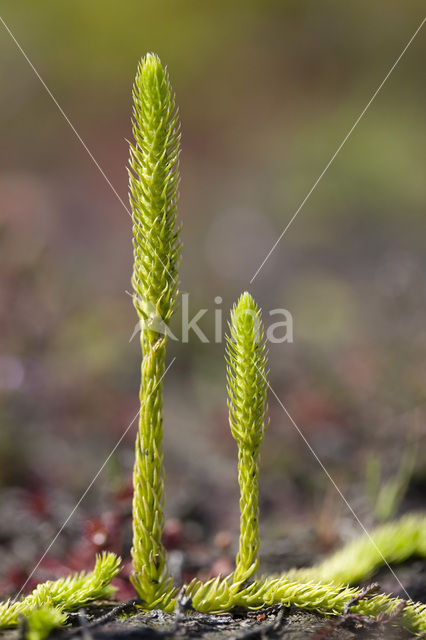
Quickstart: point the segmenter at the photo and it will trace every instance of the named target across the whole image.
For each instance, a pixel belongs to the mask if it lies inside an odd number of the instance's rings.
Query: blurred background
[[[183,133],[181,200],[179,209],[184,247],[180,290],[189,293],[190,314],[208,308],[199,326],[212,339],[214,309],[223,309],[223,323],[240,292],[248,288],[262,307],[267,326],[270,309],[285,307],[294,317],[294,342],[270,346],[271,385],[367,527],[408,510],[421,508],[426,484],[424,443],[426,414],[426,190],[424,178],[425,34],[420,33],[252,285],[251,278],[423,18],[423,3],[249,0],[213,3],[152,1],[34,2],[1,0],[1,15],[123,200],[127,203],[127,142],[130,135],[131,88],[138,60],[146,51],[155,51],[168,66],[180,109]],[[139,341],[129,342],[137,319],[129,295],[132,260],[130,219],[4,27],[0,23],[0,163],[0,590],[3,596],[18,590],[138,410]],[[230,570],[238,529],[237,452],[226,421],[224,344],[203,344],[192,333],[188,344],[170,341],[168,358],[177,357],[165,380],[166,544],[175,573],[206,575]],[[261,452],[261,518],[264,560],[278,558],[283,566],[306,563],[360,532],[345,506],[273,395],[269,399],[271,424]],[[129,557],[133,426],[27,585],[92,563],[94,551],[110,547]],[[120,583],[120,596],[133,595],[125,580],[128,563]],[[179,312],[172,328],[179,334]]]

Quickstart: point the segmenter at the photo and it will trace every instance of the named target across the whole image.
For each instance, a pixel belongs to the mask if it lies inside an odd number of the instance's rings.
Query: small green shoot
[[[233,582],[245,582],[256,572],[259,563],[258,552],[260,542],[259,531],[258,487],[259,465],[259,450],[268,422],[266,412],[266,362],[265,345],[260,311],[249,293],[245,292],[231,311],[230,334],[227,340],[227,379],[229,419],[232,434],[238,445],[238,479],[240,487],[240,529],[239,548]]]
[[[29,612],[26,618],[26,631],[25,636],[26,640],[43,640],[49,636],[52,630],[65,624],[67,620],[67,615],[61,611],[59,607],[45,606]]]

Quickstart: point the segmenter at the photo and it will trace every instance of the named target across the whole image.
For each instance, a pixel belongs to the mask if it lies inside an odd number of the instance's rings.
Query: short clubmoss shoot
[[[259,449],[268,423],[266,403],[266,352],[260,311],[249,293],[244,292],[232,310],[227,341],[227,378],[229,421],[232,434],[238,445],[238,479],[240,487],[240,527],[239,548],[234,576],[234,582],[244,582],[254,574],[258,567],[258,551],[260,542],[259,531],[258,486],[259,464]]]

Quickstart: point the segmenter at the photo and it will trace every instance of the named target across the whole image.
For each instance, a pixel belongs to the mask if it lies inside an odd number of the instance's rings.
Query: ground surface
[[[329,618],[314,613],[278,606],[268,608],[255,612],[238,612],[216,615],[207,615],[192,611],[171,615],[160,611],[138,612],[131,605],[126,608],[133,615],[123,617],[123,608],[115,603],[109,603],[90,607],[71,616],[69,627],[55,631],[50,635],[51,640],[71,640],[71,638],[83,638],[83,640],[123,640],[127,639],[144,640],[195,638],[206,640],[257,640],[279,639],[292,640],[407,640],[413,636],[402,629],[397,620],[390,620],[379,622],[351,615]],[[17,640],[25,637],[25,629],[21,629],[1,633],[2,640]]]
[[[194,612],[189,612],[180,616],[165,614],[159,611],[139,613],[124,619],[116,618],[99,625],[92,621],[96,616],[96,611],[87,612],[87,623],[83,622],[84,630],[71,629],[63,630],[53,636],[59,640],[66,640],[72,637],[77,637],[108,640],[114,638],[121,639],[130,638],[152,640],[160,638],[201,638],[207,640],[218,640],[222,638],[240,640],[269,639],[304,640],[309,638],[313,640],[324,640],[328,638],[335,640],[353,640],[357,639],[386,640],[409,638],[410,634],[405,632],[393,622],[379,624],[353,617],[328,619],[319,615],[290,608],[274,607],[257,612],[214,615],[207,615]],[[81,615],[78,620],[79,625],[82,621]]]

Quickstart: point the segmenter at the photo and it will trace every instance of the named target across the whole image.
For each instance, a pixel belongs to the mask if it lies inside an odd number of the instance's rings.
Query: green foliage
[[[141,405],[134,468],[133,531],[133,583],[145,608],[172,611],[176,605],[175,590],[167,570],[165,549],[162,544],[164,487],[163,474],[162,387],[165,368],[167,330],[177,299],[177,278],[180,249],[176,219],[179,176],[180,128],[173,94],[167,72],[156,55],[147,54],[138,67],[133,92],[133,126],[134,144],[130,144],[130,198],[133,222],[134,268],[132,278],[135,305],[141,325],[142,362],[140,396]],[[222,612],[238,607],[256,609],[276,603],[318,611],[326,615],[342,614],[349,606],[352,612],[370,616],[399,613],[406,628],[415,633],[426,633],[426,605],[405,601],[382,594],[368,596],[360,589],[349,586],[367,577],[383,562],[402,562],[414,554],[426,557],[425,516],[407,516],[396,523],[385,525],[372,533],[375,546],[367,536],[356,540],[320,564],[308,569],[291,570],[277,577],[265,577],[249,582],[258,567],[259,534],[258,521],[258,493],[259,449],[268,423],[266,405],[266,352],[260,312],[252,297],[246,291],[231,311],[230,336],[227,340],[227,385],[230,429],[238,445],[238,471],[241,517],[239,546],[235,572],[224,578],[220,576],[204,583],[194,579],[185,589],[195,609],[206,612]],[[29,595],[19,601],[0,603],[0,628],[15,627],[20,616],[26,617],[28,640],[43,640],[54,627],[66,623],[67,613],[95,600],[111,595],[115,591],[110,583],[119,570],[120,559],[113,554],[103,554],[97,558],[94,570],[41,584]],[[385,504],[394,504],[400,481]]]
[[[191,596],[194,608],[205,613],[219,613],[238,607],[255,610],[278,603],[287,606],[291,605],[304,609],[315,611],[327,615],[336,615],[344,613],[346,607],[358,597],[360,601],[350,607],[351,612],[373,617],[382,613],[389,614],[400,612],[403,625],[414,633],[426,633],[426,605],[405,601],[382,594],[362,599],[363,593],[361,589],[311,581],[302,582],[284,577],[260,579],[236,592],[231,578],[218,578],[205,583],[194,580],[188,587],[187,594]]]
[[[135,294],[134,301],[141,323],[142,362],[141,409],[134,472],[133,528],[134,536],[132,553],[134,572],[132,581],[145,607],[172,611],[175,606],[175,592],[167,572],[166,554],[161,542],[163,519],[162,379],[165,369],[166,330],[176,301],[177,287],[176,279],[180,249],[176,227],[176,207],[178,183],[179,126],[174,99],[167,73],[156,56],[149,53],[139,65],[134,87],[133,132],[136,144],[130,146],[130,188],[134,227],[134,269],[132,281]],[[231,312],[230,335],[227,340],[227,379],[230,429],[238,445],[238,476],[241,493],[241,523],[239,547],[234,574],[224,578],[220,576],[205,583],[193,580],[186,590],[196,610],[219,613],[237,606],[254,609],[277,602],[332,614],[342,613],[355,597],[360,599],[351,610],[368,615],[393,612],[403,606],[403,620],[406,627],[419,633],[425,629],[425,607],[380,595],[361,600],[362,591],[340,583],[354,582],[370,573],[382,560],[368,540],[357,541],[317,567],[249,582],[258,566],[259,531],[258,526],[258,479],[259,449],[268,423],[266,413],[266,356],[260,312],[249,293],[244,293]],[[396,523],[391,531],[377,531],[377,543],[388,557],[395,560],[408,557],[414,550],[426,554],[426,549],[419,539],[419,527],[424,525],[417,518]]]
[[[130,157],[129,182],[133,224],[134,268],[132,282],[135,293],[135,305],[140,315],[150,324],[153,309],[158,314],[158,318],[167,323],[171,316],[176,299],[177,285],[177,272],[180,250],[176,222],[179,176],[178,168],[180,149],[180,126],[174,96],[167,71],[155,54],[147,54],[139,64],[133,88],[133,111],[132,130],[135,144],[130,143]]]
[[[32,611],[27,615],[26,620],[27,630],[25,636],[27,640],[44,640],[54,628],[64,625],[67,619],[67,615],[62,612],[60,608],[56,607],[46,606]]]
[[[415,467],[416,451],[413,445],[407,445],[396,474],[385,482],[381,481],[381,468],[380,459],[374,454],[370,455],[367,460],[366,471],[366,487],[367,497],[370,499],[376,520],[380,522],[384,522],[395,516],[399,506],[406,492]]]
[[[188,587],[187,595],[191,596],[194,608],[203,612],[218,613],[240,607],[254,610],[277,603],[287,606],[293,605],[303,609],[313,610],[328,615],[342,614],[348,604],[356,598],[361,599],[350,608],[352,612],[374,617],[380,613],[391,614],[400,611],[403,625],[414,633],[426,633],[426,605],[413,602],[406,602],[381,593],[368,598],[361,598],[363,594],[362,589],[350,587],[345,585],[357,582],[366,577],[383,562],[383,557],[388,562],[402,562],[414,555],[426,557],[426,541],[424,533],[426,525],[426,516],[407,516],[396,522],[378,528],[372,532],[372,538],[382,551],[382,558],[367,537],[354,541],[322,563],[309,569],[291,570],[277,577],[264,577],[247,585],[235,585],[232,576],[215,578],[205,583],[193,580]]]
[[[132,549],[133,569],[132,582],[146,608],[166,607],[173,593],[172,582],[168,575],[166,563],[166,553],[161,540],[164,525],[163,508],[164,496],[162,402],[162,380],[165,372],[166,332],[176,301],[177,293],[177,276],[180,248],[176,226],[176,213],[179,177],[178,166],[180,147],[180,127],[173,93],[167,72],[156,55],[148,53],[139,64],[133,89],[133,128],[134,144],[130,144],[130,162],[129,179],[133,226],[134,266],[132,281],[135,305],[141,325],[141,344],[143,355],[141,374],[139,426],[135,452],[133,514],[133,545]]]
[[[41,609],[54,608],[61,612],[73,611],[95,600],[108,597],[114,593],[115,589],[110,583],[120,570],[120,559],[114,553],[104,553],[97,557],[93,571],[88,573],[84,572],[74,574],[56,581],[48,581],[37,586],[31,594],[16,602],[8,601],[0,604],[0,628],[6,628],[16,626],[19,616],[28,616]],[[44,614],[40,613],[36,620],[53,619],[53,615]]]
[[[348,544],[318,565],[308,569],[293,570],[285,574],[286,577],[292,577],[301,581],[313,580],[346,584],[356,584],[372,575],[376,569],[383,564],[383,557],[389,563],[401,563],[414,556],[426,557],[426,516],[410,514],[403,517],[397,521],[383,525],[372,531],[370,539],[367,535],[357,538]]]
[[[241,514],[239,548],[233,582],[244,582],[254,574],[258,567],[259,532],[258,519],[258,496],[259,450],[268,422],[266,414],[266,357],[262,323],[259,310],[250,294],[245,292],[231,311],[230,335],[227,339],[227,379],[229,419],[232,434],[238,445],[238,477],[240,488],[240,510]]]

